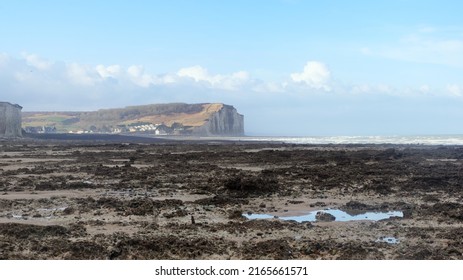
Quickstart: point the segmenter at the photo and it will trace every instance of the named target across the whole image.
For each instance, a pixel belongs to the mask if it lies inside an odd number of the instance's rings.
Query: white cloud
[[[135,84],[142,87],[148,87],[152,85],[156,84],[157,80],[155,76],[153,75],[145,74],[145,70],[143,66],[139,65],[133,65],[129,67],[128,66],[127,72],[131,81]]]
[[[72,63],[67,65],[67,75],[71,82],[77,85],[91,86],[95,84],[97,80],[91,68],[87,66],[81,65],[76,63]]]
[[[98,73],[103,79],[110,78],[114,78],[118,77],[121,72],[121,66],[119,65],[111,65],[107,67],[106,67],[103,65],[97,65],[96,68],[95,68]]]
[[[455,84],[450,84],[452,85],[448,85],[446,88],[448,92],[449,93],[453,96],[455,96],[459,97],[463,96],[463,87]]]
[[[326,65],[320,62],[314,61],[310,61],[306,63],[302,73],[295,73],[291,74],[291,80],[298,83],[302,83],[312,88],[318,89],[322,89],[328,91],[331,89],[329,85],[331,74]]]
[[[212,84],[220,77],[215,76],[215,77],[209,75],[208,70],[198,65],[195,66],[180,69],[176,74],[180,77],[186,77],[191,78],[197,82],[202,81],[206,81]]]
[[[244,71],[239,71],[227,76],[222,76],[222,79],[218,82],[220,83],[219,88],[225,89],[228,90],[238,90],[243,86],[247,84],[250,80],[250,76],[248,72]]]
[[[193,80],[198,83],[202,82],[207,84],[209,87],[222,89],[229,90],[236,90],[238,89],[249,81],[250,81],[250,76],[248,72],[244,71],[240,71],[233,73],[229,75],[211,75],[206,68],[197,65],[190,67],[182,68],[177,72],[177,76],[181,78],[188,78]]]
[[[159,79],[162,84],[173,84],[177,82],[177,78],[173,75],[169,75],[170,74],[166,75],[163,75],[159,77]]]
[[[51,67],[52,63],[48,61],[44,60],[37,55],[33,54],[31,54],[23,53],[23,57],[24,57],[28,65],[35,67],[36,69],[43,70],[47,70]]]
[[[144,67],[140,65],[133,65],[129,67],[128,66],[127,72],[130,76],[135,77],[139,77],[143,75],[144,71]]]
[[[242,80],[246,80],[250,79],[250,76],[248,72],[244,71],[238,71],[240,72],[236,72],[231,75],[231,76],[233,79]]]

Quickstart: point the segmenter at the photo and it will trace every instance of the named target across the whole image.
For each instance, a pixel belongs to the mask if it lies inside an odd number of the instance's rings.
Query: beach
[[[251,141],[195,141],[108,139],[93,140],[85,139],[26,139],[0,141],[0,259],[215,259],[381,259],[463,259],[463,146],[453,145],[337,144],[297,144]]]

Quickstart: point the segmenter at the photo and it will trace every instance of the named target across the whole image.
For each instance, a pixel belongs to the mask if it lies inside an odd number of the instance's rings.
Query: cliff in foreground
[[[172,103],[168,104],[156,104],[113,109],[106,109],[90,112],[23,112],[23,128],[30,133],[130,133],[164,135],[186,135],[209,136],[244,136],[244,117],[232,106],[218,103],[187,104],[183,103]]]
[[[0,102],[0,137],[22,137],[21,122],[21,111],[22,107],[16,104],[12,104],[8,102]]]

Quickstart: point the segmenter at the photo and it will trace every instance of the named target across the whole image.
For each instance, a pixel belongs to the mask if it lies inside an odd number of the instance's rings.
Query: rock
[[[229,210],[228,214],[229,214],[228,218],[231,219],[242,219],[243,217],[242,210],[236,209],[232,210]]]
[[[316,213],[316,217],[315,217],[317,221],[327,222],[334,221],[335,221],[336,217],[331,214],[324,212],[320,211]]]
[[[326,205],[326,203],[324,202],[316,202],[309,205],[311,207],[325,207]]]

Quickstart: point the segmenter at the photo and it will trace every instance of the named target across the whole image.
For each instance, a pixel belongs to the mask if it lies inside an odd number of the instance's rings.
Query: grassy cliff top
[[[129,125],[135,123],[141,123],[164,124],[170,126],[174,123],[179,123],[185,126],[190,126],[195,127],[203,125],[210,117],[214,113],[222,109],[226,105],[219,103],[185,104],[186,103],[170,103],[168,104],[158,104],[135,106],[131,106],[123,108],[109,109],[102,109],[97,111],[85,112],[23,112],[22,126],[26,127],[30,126],[34,127],[43,126],[56,127],[59,132],[65,132],[81,130],[86,130],[93,126],[99,128],[107,126]]]

